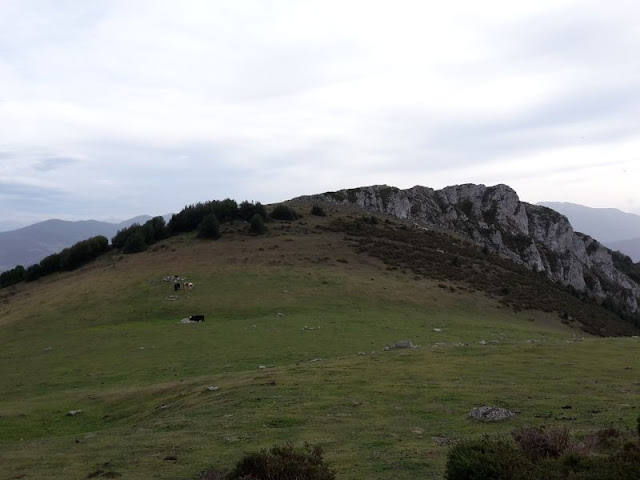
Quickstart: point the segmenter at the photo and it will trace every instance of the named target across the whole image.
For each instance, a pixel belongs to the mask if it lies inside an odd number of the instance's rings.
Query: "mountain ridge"
[[[435,228],[463,236],[489,251],[522,264],[532,270],[544,273],[550,278],[602,302],[610,302],[612,307],[637,318],[640,301],[640,266],[632,263],[628,257],[612,251],[590,236],[575,231],[567,217],[548,207],[521,202],[517,194],[511,187],[501,184],[493,186],[462,184],[437,190],[419,185],[405,190],[385,185],[377,185],[299,197],[294,200],[358,206],[370,211],[388,214],[409,221],[422,228]]]

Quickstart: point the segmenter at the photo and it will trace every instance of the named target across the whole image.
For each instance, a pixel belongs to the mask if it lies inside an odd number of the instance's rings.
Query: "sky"
[[[0,0],[0,225],[24,225],[51,218],[112,220],[176,212],[191,203],[226,198],[274,203],[302,195],[380,183],[407,189],[417,184],[435,188],[464,183],[507,184],[516,190],[523,202],[562,201],[640,213],[640,4],[635,0],[468,1],[234,0],[94,0]]]

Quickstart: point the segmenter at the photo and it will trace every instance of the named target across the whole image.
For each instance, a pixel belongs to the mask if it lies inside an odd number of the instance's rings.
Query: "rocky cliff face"
[[[575,232],[566,217],[548,208],[521,202],[516,192],[506,185],[487,187],[483,185],[467,184],[447,187],[441,190],[418,186],[405,190],[387,186],[372,186],[314,195],[300,198],[308,201],[360,206],[369,211],[383,213],[414,222],[419,227],[436,228],[463,235],[488,250],[522,264],[535,271],[543,272],[551,278],[601,300],[613,302],[627,313],[638,314],[640,301],[640,281],[634,273],[640,271],[640,266],[629,263],[628,259],[608,249],[591,237]]]

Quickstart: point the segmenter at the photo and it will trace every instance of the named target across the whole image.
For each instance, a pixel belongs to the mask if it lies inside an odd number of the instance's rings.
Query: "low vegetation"
[[[524,273],[453,237],[432,235],[383,217],[362,217],[362,212],[325,206],[327,216],[307,215],[299,220],[270,222],[264,235],[246,235],[250,227],[242,220],[220,223],[221,237],[215,241],[198,240],[195,231],[167,236],[134,256],[112,249],[76,271],[65,271],[0,290],[0,422],[0,478],[134,478],[222,480],[247,458],[262,458],[261,473],[279,464],[311,464],[315,447],[297,447],[307,442],[322,449],[322,463],[316,462],[318,475],[329,468],[339,480],[442,480],[452,446],[477,438],[501,439],[522,456],[520,443],[534,446],[540,461],[524,457],[529,464],[543,464],[568,432],[573,445],[610,426],[636,425],[638,387],[637,338],[592,336],[581,329],[584,314],[607,322],[609,313],[564,291],[555,297],[540,274]],[[611,447],[594,449],[579,465],[591,465],[599,456],[632,458],[627,430],[618,437],[604,434]],[[469,411],[481,405],[496,405],[518,413],[504,422],[484,423],[469,419]],[[516,307],[506,298],[530,290],[544,293],[546,300]],[[174,290],[173,278],[194,283],[195,288]],[[206,322],[184,323],[180,320],[195,314],[205,315]],[[311,204],[290,204],[295,211],[310,212]],[[563,308],[573,319],[561,319],[556,308]],[[400,342],[415,348],[392,348]],[[557,429],[557,436],[546,435],[550,428]]]
[[[524,427],[512,432],[513,441],[500,437],[484,436],[480,438],[463,440],[455,444],[449,451],[445,474],[446,480],[627,480],[640,478],[640,439],[630,437],[629,432],[621,431],[613,427],[607,427],[579,438],[571,435],[568,427]]]
[[[436,231],[420,229],[393,222],[376,223],[375,217],[363,217],[356,219],[337,219],[330,225],[331,230],[344,232],[352,238],[359,250],[379,258],[392,270],[408,271],[421,277],[460,284],[456,288],[484,292],[515,311],[538,310],[555,313],[578,323],[585,332],[597,335],[632,335],[640,333],[640,328],[629,321],[625,321],[614,313],[576,291],[553,282],[542,273],[535,273],[523,266],[488,253],[469,241]],[[450,288],[448,284],[442,283],[442,288]]]

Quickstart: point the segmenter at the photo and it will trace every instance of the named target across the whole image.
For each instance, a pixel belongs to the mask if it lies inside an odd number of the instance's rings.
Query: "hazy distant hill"
[[[546,206],[555,210],[568,218],[575,230],[589,235],[605,243],[631,239],[640,237],[640,215],[623,212],[617,209],[611,208],[593,208],[571,203],[559,202],[539,202],[538,205]]]
[[[640,261],[640,215],[625,212],[612,208],[593,208],[571,203],[561,202],[540,202],[537,204],[551,208],[564,215],[568,218],[575,230],[596,238],[608,247],[622,252],[629,256],[636,262]]]
[[[612,242],[605,242],[607,246],[615,250],[622,252],[631,257],[634,262],[640,262],[640,237],[637,238]]]
[[[121,229],[135,223],[143,223],[152,217],[143,215],[118,223],[103,222],[92,220],[80,221],[48,220],[15,230],[0,233],[0,271],[4,271],[19,265],[28,266],[38,262],[43,258],[51,254],[55,253],[80,241],[96,235],[103,235],[110,239]]]

